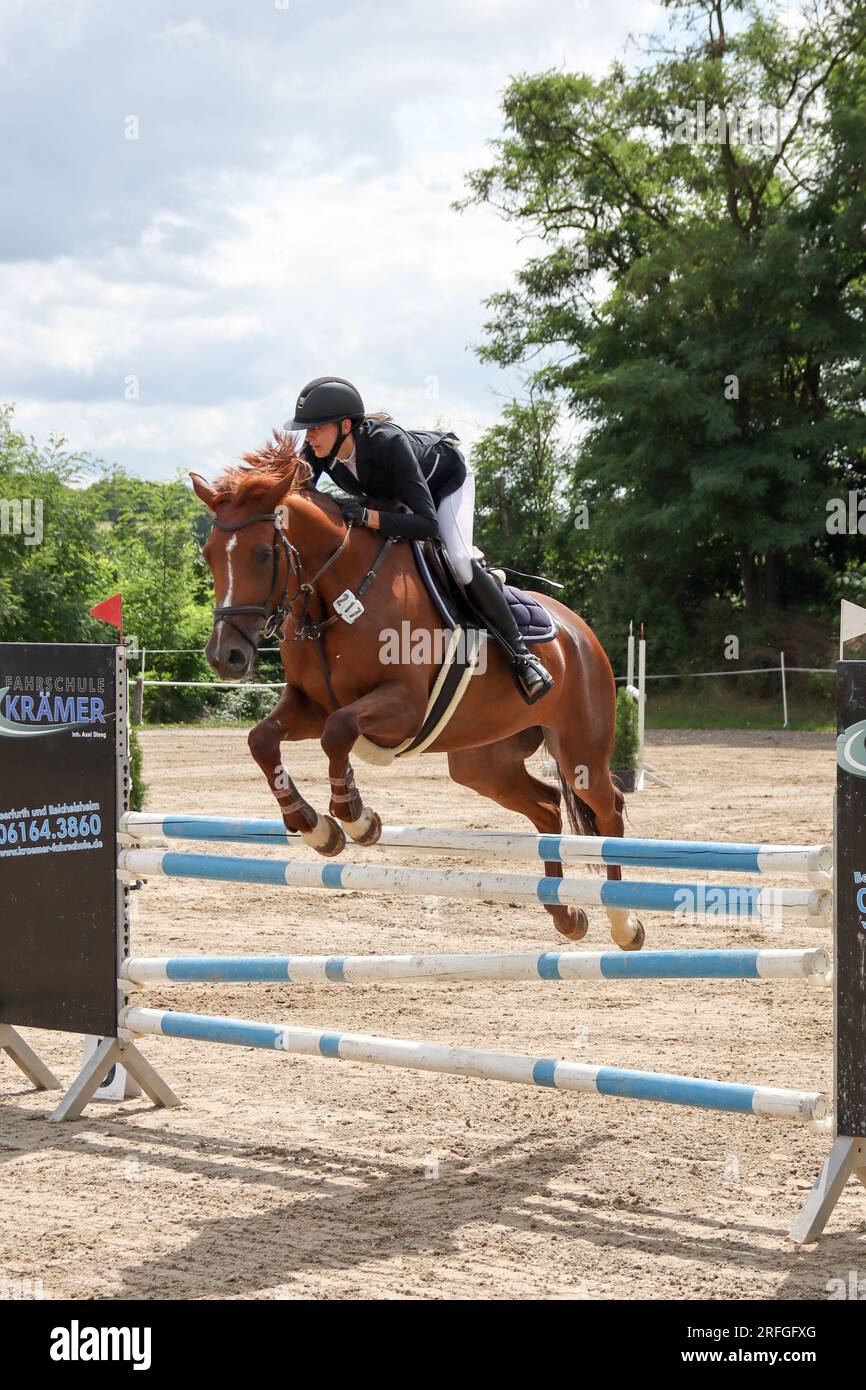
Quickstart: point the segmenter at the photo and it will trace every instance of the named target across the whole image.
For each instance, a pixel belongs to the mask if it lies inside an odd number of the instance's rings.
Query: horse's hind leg
[[[591,792],[581,788],[579,797],[587,802],[593,811],[598,834],[604,837],[622,838],[624,831],[624,799],[622,793],[616,790],[608,773],[605,778],[610,785],[598,787]],[[640,919],[628,908],[606,907],[613,941],[624,950],[641,950],[645,940],[645,931]],[[622,867],[614,865],[606,865],[607,877],[610,882],[622,881]]]
[[[549,745],[555,756],[565,790],[566,810],[573,833],[622,838],[624,831],[624,798],[612,782],[606,759],[588,763],[585,747],[572,757],[573,747],[568,747],[569,738],[558,738],[548,731]],[[640,950],[645,941],[645,931],[638,917],[628,909],[605,906],[613,940],[622,950]],[[606,865],[608,881],[622,881],[622,871],[620,866]]]
[[[559,834],[562,828],[559,788],[530,775],[524,762],[538,747],[542,740],[541,728],[530,728],[496,743],[477,748],[450,752],[448,756],[450,774],[453,780],[528,818],[540,834]],[[550,913],[559,932],[570,940],[582,940],[588,929],[588,917],[581,908],[545,904],[545,910]],[[544,862],[545,874],[550,877],[562,877],[562,867],[559,862]]]

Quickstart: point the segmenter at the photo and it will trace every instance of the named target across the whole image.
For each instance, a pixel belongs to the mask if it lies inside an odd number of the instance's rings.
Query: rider
[[[349,381],[326,375],[308,382],[299,395],[293,419],[285,428],[307,431],[301,455],[314,468],[314,482],[325,472],[349,497],[339,502],[346,523],[369,527],[385,536],[415,539],[440,538],[469,600],[511,658],[517,687],[528,704],[544,696],[554,683],[547,669],[528,649],[497,580],[473,558],[474,477],[450,433],[403,430],[387,416],[368,416],[359,392]],[[370,510],[366,504],[369,498],[386,498],[405,505],[409,512]]]

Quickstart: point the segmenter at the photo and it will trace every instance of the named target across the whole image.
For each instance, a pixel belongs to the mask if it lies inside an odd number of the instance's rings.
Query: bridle
[[[317,581],[345,551],[353,526],[348,522],[346,536],[310,580],[303,583],[301,575],[302,564],[299,549],[289,541],[283,529],[279,512],[254,514],[238,522],[226,522],[214,517],[212,525],[224,531],[235,532],[257,522],[268,521],[273,522],[275,533],[272,547],[273,563],[270,589],[264,603],[214,607],[214,622],[226,622],[257,652],[260,638],[268,639],[277,634],[280,641],[286,641],[282,629],[299,599],[303,597],[304,601],[295,625],[294,641],[311,639],[317,642],[322,660],[321,635],[342,617],[339,610],[321,622],[310,621],[308,616]],[[344,592],[359,600],[373,582],[380,567],[394,542],[394,537],[385,539],[372,565],[356,590]],[[255,640],[233,621],[234,616],[249,614],[265,618],[265,625]],[[272,610],[270,605],[278,591],[281,554],[281,547],[286,559],[286,578],[281,594]],[[290,595],[289,591],[292,578],[297,582],[295,592]],[[325,668],[326,676],[330,690],[330,679]]]
[[[282,528],[277,512],[254,514],[238,522],[226,522],[214,517],[213,526],[224,531],[235,532],[255,523],[269,521],[273,523],[275,532],[272,548],[272,575],[270,588],[264,603],[214,607],[214,621],[227,623],[257,651],[258,641],[253,639],[231,619],[236,615],[251,614],[265,618],[265,624],[260,636],[266,639],[273,637],[282,626],[301,591],[300,568],[300,556],[296,547],[289,541]],[[281,553],[280,543],[285,554],[287,566],[285,583],[282,594],[273,610],[269,611],[271,603],[278,589]],[[289,599],[289,586],[293,575],[297,581],[298,587],[294,596]]]

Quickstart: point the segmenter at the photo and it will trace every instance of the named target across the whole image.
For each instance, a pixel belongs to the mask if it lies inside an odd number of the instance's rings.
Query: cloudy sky
[[[466,171],[486,162],[485,142],[500,133],[499,97],[510,75],[560,66],[599,73],[624,50],[629,33],[665,28],[664,12],[648,0],[325,0],[199,0],[0,0],[0,113],[3,171],[0,217],[0,401],[15,400],[18,425],[39,438],[60,429],[74,445],[150,478],[169,478],[182,466],[212,474],[284,421],[304,380],[329,371],[356,380],[370,409],[387,408],[408,426],[447,421],[468,443],[494,420],[520,380],[478,363],[471,347],[481,339],[485,296],[507,284],[529,245],[486,209],[452,212]]]

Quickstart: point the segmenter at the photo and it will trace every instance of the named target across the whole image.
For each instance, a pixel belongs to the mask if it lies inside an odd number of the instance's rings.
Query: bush
[[[148,789],[143,780],[143,756],[140,742],[135,728],[130,728],[129,756],[130,766],[130,810],[139,811],[143,809]]]
[[[276,703],[280,693],[278,689],[261,691],[237,689],[239,690],[223,690],[219,708],[219,715],[227,722],[237,722],[251,725],[257,723],[271,711]]]
[[[616,770],[637,769],[639,749],[638,734],[638,704],[622,686],[617,693],[615,731],[615,739],[611,763],[611,767]]]

